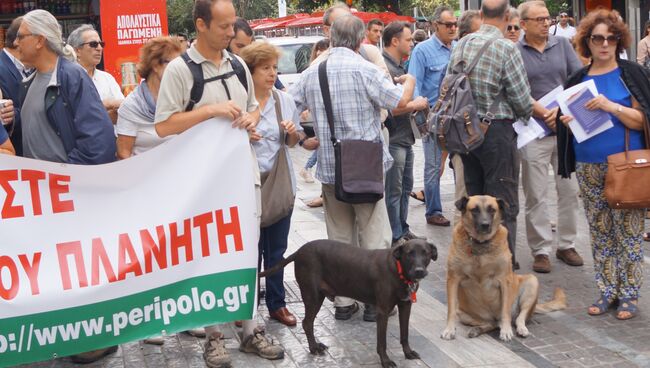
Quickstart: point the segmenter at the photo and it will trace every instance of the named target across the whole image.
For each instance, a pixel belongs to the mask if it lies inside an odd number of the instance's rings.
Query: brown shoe
[[[95,362],[101,359],[106,356],[114,353],[118,350],[118,346],[111,346],[111,347],[95,350],[74,355],[70,357],[73,363],[82,364],[87,364]]]
[[[581,256],[577,252],[574,248],[570,248],[565,250],[556,250],[556,257],[568,265],[573,266],[583,266],[583,260]]]
[[[445,227],[450,226],[450,221],[447,219],[441,214],[437,214],[426,218],[427,223],[432,225]]]
[[[540,254],[535,256],[533,265],[532,267],[535,272],[542,273],[550,273],[551,271],[551,266],[550,261],[548,255],[542,254]]]
[[[277,310],[270,312],[270,316],[273,320],[274,319],[287,326],[294,326],[297,324],[297,320],[295,316],[289,312],[287,308],[286,307],[282,307]]]

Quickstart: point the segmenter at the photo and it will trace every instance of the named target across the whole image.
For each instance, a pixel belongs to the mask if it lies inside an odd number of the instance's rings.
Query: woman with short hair
[[[616,318],[626,320],[635,317],[638,313],[637,301],[644,276],[642,238],[644,222],[644,209],[610,209],[604,194],[606,174],[608,170],[607,156],[625,151],[626,135],[629,134],[629,150],[644,149],[650,142],[645,142],[643,134],[644,126],[649,129],[650,107],[650,72],[636,63],[620,59],[620,52],[630,46],[631,38],[627,25],[614,12],[607,10],[598,10],[590,13],[581,21],[574,39],[580,55],[591,60],[591,64],[572,75],[566,83],[565,89],[589,80],[595,81],[599,95],[584,104],[588,110],[601,110],[607,113],[613,123],[613,127],[578,144],[567,124],[573,119],[565,115],[560,118],[563,124],[558,124],[558,152],[559,174],[567,178],[572,172],[576,172],[590,231],[596,281],[601,296],[588,309],[589,315],[600,315],[606,313],[610,307],[617,305]]]
[[[144,152],[171,138],[172,136],[161,138],[156,132],[154,122],[156,103],[161,80],[165,69],[169,62],[180,55],[182,51],[182,45],[176,37],[158,37],[148,41],[140,50],[140,61],[137,67],[138,73],[143,80],[127,97],[118,110],[118,116],[116,129],[117,135],[117,155],[119,159],[124,159]]]

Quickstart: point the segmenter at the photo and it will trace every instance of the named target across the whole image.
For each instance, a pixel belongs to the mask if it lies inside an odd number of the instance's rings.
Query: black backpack
[[[199,102],[203,94],[205,84],[218,80],[221,80],[227,94],[229,100],[231,99],[230,92],[226,85],[225,80],[235,75],[248,93],[248,83],[245,69],[239,59],[229,52],[226,51],[231,58],[229,59],[233,71],[214,77],[207,79],[204,78],[203,70],[201,65],[194,62],[185,51],[181,56],[188,67],[193,77],[193,83],[190,95],[190,100],[184,111],[191,111],[195,104]]]

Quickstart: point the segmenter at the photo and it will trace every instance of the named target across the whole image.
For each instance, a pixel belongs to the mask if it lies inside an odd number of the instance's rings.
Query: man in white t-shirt
[[[92,25],[88,24],[84,24],[75,29],[68,37],[68,42],[75,50],[78,62],[87,72],[91,78],[114,125],[117,120],[117,111],[125,97],[122,92],[120,87],[113,76],[106,72],[97,69],[96,67],[101,61],[103,53],[104,43],[100,38],[99,35]]]
[[[559,23],[549,28],[549,34],[564,37],[572,40],[576,33],[576,29],[569,24],[569,15],[565,12],[561,12],[559,15],[560,19]]]

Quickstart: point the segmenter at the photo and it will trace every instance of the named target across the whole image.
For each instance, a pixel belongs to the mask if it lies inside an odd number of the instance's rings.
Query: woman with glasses
[[[246,63],[251,73],[255,91],[255,96],[261,112],[260,120],[251,136],[252,144],[255,151],[262,178],[263,193],[265,181],[276,167],[275,162],[279,157],[286,157],[289,177],[284,180],[276,179],[275,183],[288,181],[290,187],[283,189],[290,190],[295,196],[296,182],[288,149],[305,138],[302,127],[294,123],[299,121],[299,113],[292,98],[289,94],[273,88],[277,75],[277,65],[280,54],[276,47],[265,42],[258,41],[242,49],[240,55]],[[269,225],[262,227],[260,233],[259,248],[265,269],[269,269],[282,260],[287,247],[292,212],[290,211],[286,216]],[[285,294],[283,280],[283,272],[279,272],[266,278],[266,294],[265,298],[270,317],[288,326],[296,326],[297,318],[286,309]],[[262,216],[264,219],[265,203],[262,197]]]
[[[520,16],[518,11],[514,7],[510,7],[509,10],[510,17],[510,21],[506,29],[506,35],[505,33],[506,38],[510,40],[515,43],[519,41],[521,37],[520,22]]]
[[[68,38],[67,43],[73,47],[76,53],[78,62],[87,72],[91,78],[112,121],[115,124],[117,120],[117,110],[124,98],[121,88],[111,74],[97,69],[97,65],[101,62],[105,43],[100,39],[99,35],[93,26],[89,24],[84,24],[72,31]]]
[[[172,136],[163,138],[159,137],[155,130],[154,123],[155,110],[161,79],[167,64],[182,53],[183,47],[178,39],[174,37],[158,37],[148,41],[140,50],[140,62],[137,67],[138,73],[143,80],[126,98],[118,110],[118,116],[116,130],[118,135],[117,142],[117,154],[119,159],[124,159],[144,152],[171,138]]]
[[[638,313],[637,301],[644,274],[642,266],[644,260],[642,246],[642,235],[644,223],[644,211],[639,209],[610,209],[604,196],[605,178],[608,169],[607,156],[625,151],[625,135],[629,132],[629,150],[643,149],[648,142],[644,142],[643,133],[644,126],[648,127],[650,108],[650,73],[639,64],[618,58],[620,51],[630,46],[631,38],[627,25],[610,10],[598,10],[588,14],[580,23],[575,39],[579,54],[592,60],[591,64],[572,75],[567,82],[565,89],[590,79],[595,82],[599,95],[586,103],[587,110],[602,110],[609,114],[613,127],[578,144],[567,125],[573,119],[566,115],[559,118],[563,124],[558,124],[558,148],[559,174],[567,178],[572,172],[576,172],[587,218],[589,224],[596,282],[601,296],[588,309],[589,315],[600,315],[606,313],[610,307],[617,306],[616,318],[626,320],[635,317]]]

